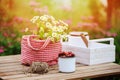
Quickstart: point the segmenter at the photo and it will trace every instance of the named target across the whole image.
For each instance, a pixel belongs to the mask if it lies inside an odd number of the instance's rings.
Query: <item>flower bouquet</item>
[[[65,35],[68,28],[68,25],[62,21],[61,20],[57,20],[53,17],[48,15],[44,15],[42,16],[34,16],[31,20],[31,22],[37,25],[37,31],[32,35],[25,35],[22,37],[21,46],[21,60],[22,64],[30,65],[33,62],[38,61],[42,62],[46,62],[50,65],[56,64],[57,62],[58,55],[61,51],[61,42],[60,44],[61,35]]]

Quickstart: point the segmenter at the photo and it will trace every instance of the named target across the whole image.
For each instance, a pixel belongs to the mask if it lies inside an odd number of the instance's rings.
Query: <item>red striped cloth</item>
[[[27,36],[23,36],[21,43],[21,60],[22,64],[24,64],[28,65],[33,64],[31,63],[37,61],[46,62],[50,65],[58,64],[57,63],[58,54],[61,52],[61,44],[60,42],[54,43],[50,43],[50,40],[49,39],[45,40],[38,40],[32,39],[36,36],[32,36],[26,35]]]

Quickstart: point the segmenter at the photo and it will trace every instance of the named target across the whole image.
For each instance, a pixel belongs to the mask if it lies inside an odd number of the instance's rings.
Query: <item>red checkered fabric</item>
[[[49,39],[45,40],[36,40],[33,38],[37,36],[34,35],[30,36],[31,35],[27,35],[22,37],[21,46],[21,60],[22,64],[24,64],[28,65],[33,64],[31,63],[37,61],[46,62],[50,65],[58,64],[57,63],[58,54],[61,52],[61,43],[59,42],[55,43],[51,43]]]

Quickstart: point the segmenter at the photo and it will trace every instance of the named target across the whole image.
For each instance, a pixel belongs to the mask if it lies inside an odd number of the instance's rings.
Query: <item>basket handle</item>
[[[36,35],[31,35],[29,36],[28,36],[27,40],[28,46],[32,49],[37,51],[40,50],[44,49],[50,42],[50,38],[47,38],[44,43],[40,48],[35,48],[31,45],[30,40],[31,37],[36,37]]]
[[[88,46],[88,41],[85,36],[87,35],[81,34],[77,35],[75,34],[71,34],[71,36],[80,36],[81,37],[83,41],[86,46],[87,48]]]
[[[90,40],[90,42],[99,42],[106,41],[110,41],[110,45],[114,45],[114,39],[112,38],[101,38],[103,39],[98,39]]]
[[[87,48],[88,46],[88,40],[86,38],[84,34],[81,34],[80,36],[85,44],[86,46]]]

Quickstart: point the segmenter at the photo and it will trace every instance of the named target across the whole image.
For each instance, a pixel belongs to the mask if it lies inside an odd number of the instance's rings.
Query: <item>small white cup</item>
[[[75,70],[75,66],[76,58],[75,57],[63,58],[59,57],[58,61],[59,71],[62,72],[74,72]]]

